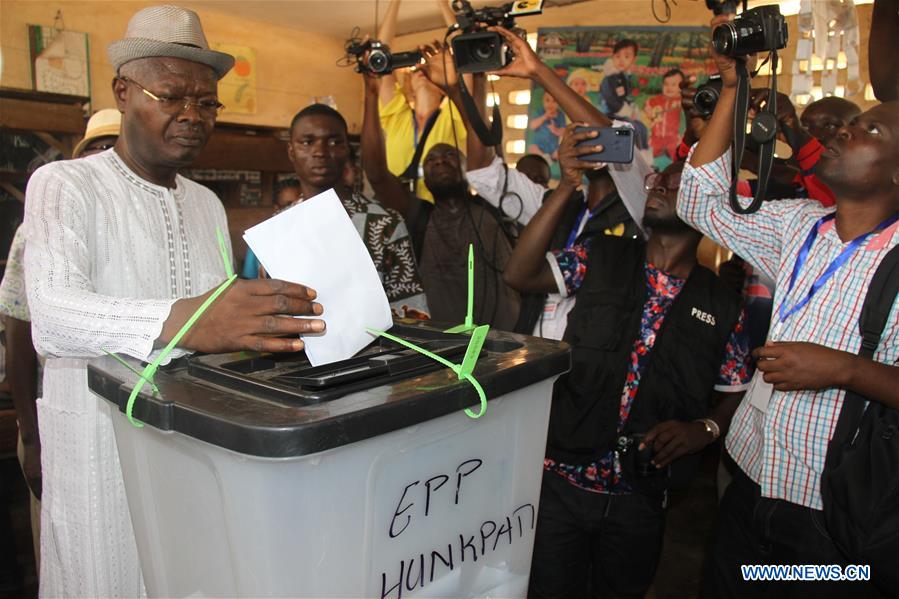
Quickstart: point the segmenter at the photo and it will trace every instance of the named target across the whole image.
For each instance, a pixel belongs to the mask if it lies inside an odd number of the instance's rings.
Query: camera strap
[[[414,191],[415,186],[419,177],[419,167],[426,143],[430,133],[434,126],[442,110],[438,107],[427,120],[416,145],[415,151],[409,165],[400,176],[400,179],[411,182],[412,191]],[[412,117],[413,121],[413,126],[417,128],[415,115],[413,111]]]
[[[503,134],[502,119],[498,104],[494,104],[492,114],[492,122],[489,130],[479,110],[467,88],[463,77],[459,77],[459,83],[463,106],[472,127],[481,142],[486,146],[491,147],[499,145],[502,141]]]
[[[759,209],[766,196],[768,184],[773,170],[776,136],[778,125],[776,113],[777,107],[776,100],[777,94],[776,81],[777,53],[772,51],[772,67],[771,86],[765,108],[757,113],[752,123],[750,135],[759,145],[759,160],[757,172],[757,188],[752,202],[745,209],[739,202],[736,191],[746,142],[746,127],[750,97],[750,76],[745,63],[738,60],[736,65],[738,80],[733,127],[732,175],[730,194],[730,206],[737,214],[751,214]]]

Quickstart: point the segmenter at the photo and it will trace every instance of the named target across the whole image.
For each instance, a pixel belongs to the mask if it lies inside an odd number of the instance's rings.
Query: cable
[[[494,298],[492,313],[488,322],[493,322],[498,310],[500,285],[502,285],[502,269],[498,268],[496,264],[487,253],[486,246],[481,235],[481,227],[483,223],[484,213],[489,211],[481,205],[480,223],[475,223],[472,211],[472,202],[470,197],[466,204],[466,213],[475,234],[480,259],[494,274],[493,294]],[[442,57],[445,88],[449,88],[447,73],[447,56],[450,50],[450,46],[447,42],[450,35],[456,30],[456,26],[450,26],[447,30],[443,40]],[[454,102],[448,101],[454,146],[457,152],[461,154],[459,139],[454,116]],[[495,216],[491,213],[499,229],[498,233],[504,234],[512,240],[516,239],[518,235],[509,235],[502,219]],[[462,179],[467,181],[461,160],[458,164],[459,175]],[[486,296],[485,285],[481,285],[480,298],[482,307]],[[493,251],[493,257],[495,257],[498,243],[497,236],[494,236]],[[523,202],[519,195],[519,200],[521,207],[519,215],[523,212]],[[503,197],[500,197],[500,205],[502,206]],[[487,276],[482,279],[486,284]],[[461,78],[462,74],[458,72],[457,76]],[[500,207],[500,215],[504,214]],[[491,92],[493,92],[493,87],[491,83]]]

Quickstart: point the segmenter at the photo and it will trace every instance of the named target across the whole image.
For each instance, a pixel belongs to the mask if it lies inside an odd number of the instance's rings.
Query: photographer
[[[364,171],[376,193],[376,199],[400,212],[406,220],[433,319],[448,323],[461,323],[466,316],[468,267],[467,260],[469,243],[475,247],[474,290],[474,321],[504,330],[512,330],[519,315],[520,301],[519,294],[503,282],[502,275],[512,248],[512,239],[498,211],[480,198],[471,195],[464,174],[464,156],[455,148],[447,144],[435,144],[423,159],[423,180],[434,199],[433,203],[411,195],[398,177],[389,171],[381,129],[379,125],[378,77],[365,73],[365,94],[361,144]],[[421,71],[434,82],[444,82],[447,93],[458,101],[457,75],[451,59],[439,45],[421,47],[425,62]]]
[[[614,164],[584,171],[588,183],[586,192],[571,188],[564,213],[557,224],[549,249],[561,249],[579,240],[595,235],[610,234],[632,238],[643,234],[638,228],[647,194],[642,183],[652,170],[639,153],[635,153],[634,162],[627,164]],[[483,198],[525,226],[540,208],[548,194],[545,188],[532,182],[519,172],[508,169],[492,148],[484,145],[472,130],[467,137],[469,182]],[[626,123],[611,120],[565,83],[550,67],[543,63],[525,40],[502,27],[490,28],[501,34],[514,54],[514,60],[496,75],[530,79],[552,96],[570,119],[584,122],[597,127],[626,126]],[[574,298],[565,298],[555,293],[540,294],[525,297],[516,331],[560,340],[565,330],[568,314],[574,305]],[[475,80],[474,98],[477,106],[483,106],[483,79]]]
[[[382,76],[379,81],[380,118],[386,141],[387,164],[391,173],[406,180],[415,182],[414,192],[417,196],[433,202],[433,197],[423,182],[420,161],[413,164],[417,146],[422,145],[421,159],[437,144],[444,143],[459,147],[465,143],[465,127],[458,110],[452,109],[441,88],[425,75],[421,69],[413,68],[405,73],[403,85],[398,82],[396,74],[392,72]],[[389,47],[394,40],[400,0],[391,0],[383,23],[378,32],[378,40]],[[446,0],[435,0],[447,26],[455,24],[455,18]]]
[[[837,119],[831,115],[834,102],[825,102],[821,109],[814,103],[808,106],[801,119],[797,118],[795,108],[787,95],[777,92],[778,139],[789,145],[792,151],[790,159],[775,158],[772,175],[767,190],[767,198],[774,199],[808,197],[828,206],[833,206],[835,201],[833,194],[815,175],[815,167],[824,149],[822,142],[807,128],[806,123],[818,122],[816,115],[823,113],[828,114],[828,123]],[[702,135],[711,114],[701,112],[693,102],[698,89],[684,86],[681,101],[687,124],[683,139],[678,147],[676,155],[680,159],[686,159],[692,146]],[[753,89],[749,111],[750,118],[759,111],[767,98],[768,89]],[[757,175],[759,161],[757,152],[747,148],[744,154],[741,167]],[[749,197],[754,196],[757,179],[740,181],[737,188],[738,195]],[[853,104],[839,98],[826,98],[826,100],[841,100],[849,105]],[[810,116],[807,120],[805,114],[810,112]]]
[[[899,240],[896,221],[899,216],[899,103],[884,103],[855,118],[829,142],[818,163],[817,174],[836,196],[836,210],[806,200],[767,202],[753,215],[736,215],[729,206],[730,156],[737,83],[736,59],[712,51],[723,82],[719,103],[684,172],[678,203],[680,217],[776,280],[773,327],[765,346],[754,351],[760,370],[735,415],[725,446],[740,469],[724,495],[705,581],[707,597],[765,597],[774,589],[790,597],[828,597],[863,596],[872,591],[870,583],[825,582],[744,583],[740,564],[847,564],[824,527],[820,481],[829,444],[847,389],[892,407],[899,407],[899,367],[899,330],[895,304],[873,360],[856,356],[862,340],[858,327],[863,298],[877,265]],[[716,16],[713,27],[727,20]]]
[[[530,583],[529,597],[580,597],[591,587],[593,596],[642,597],[653,580],[662,544],[667,488],[688,482],[697,463],[696,454],[726,430],[740,393],[749,379],[748,350],[739,334],[740,299],[708,270],[697,264],[696,251],[702,236],[678,218],[674,208],[683,162],[672,163],[662,174],[651,173],[644,183],[649,193],[642,225],[650,232],[647,240],[598,235],[585,242],[547,253],[551,239],[572,192],[580,185],[584,174],[598,165],[579,159],[595,148],[575,146],[596,132],[576,132],[574,124],[568,127],[559,149],[563,175],[560,183],[525,229],[506,268],[505,279],[522,292],[557,292],[564,297],[578,295],[564,338],[573,347],[572,370],[555,385]],[[713,408],[714,391],[724,394]]]

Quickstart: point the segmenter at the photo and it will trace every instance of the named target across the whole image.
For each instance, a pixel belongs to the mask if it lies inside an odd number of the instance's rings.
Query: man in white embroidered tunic
[[[211,134],[219,108],[216,82],[234,65],[232,56],[209,50],[197,14],[171,5],[144,9],[131,18],[125,38],[109,46],[108,54],[116,72],[112,88],[118,108],[123,114],[121,135],[113,149],[84,159],[53,163],[38,170],[28,183],[26,209],[26,285],[32,314],[34,346],[47,358],[42,399],[38,403],[43,475],[41,595],[67,597],[137,597],[145,593],[119,465],[109,405],[88,391],[85,359],[110,351],[150,361],[226,276],[215,229],[227,236],[227,222],[221,202],[209,190],[176,174],[193,161]],[[216,352],[241,350],[296,351],[304,346],[297,335],[325,330],[323,321],[313,318],[286,318],[279,315],[317,316],[323,312],[312,289],[279,280],[235,281],[181,341],[174,355],[189,350]]]

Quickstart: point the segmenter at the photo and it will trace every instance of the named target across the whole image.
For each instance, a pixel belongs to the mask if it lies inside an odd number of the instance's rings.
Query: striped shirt
[[[809,231],[822,216],[835,210],[810,200],[784,200],[764,203],[756,214],[736,215],[729,207],[730,150],[716,160],[697,168],[685,165],[678,200],[678,213],[684,220],[776,280],[772,324],[778,323],[778,309],[786,298],[788,308],[797,303],[846,245],[838,236],[832,220],[822,225],[789,297],[784,298],[798,253]],[[744,399],[732,421],[725,446],[740,467],[761,486],[762,496],[780,499],[816,509],[823,508],[819,484],[828,445],[842,405],[844,391],[835,387],[822,390],[774,391],[764,413]],[[769,338],[776,341],[809,342],[856,354],[861,344],[858,322],[868,285],[881,260],[899,241],[899,222],[868,239],[802,309],[791,315]],[[899,301],[893,307],[874,360],[891,365],[899,362]]]

